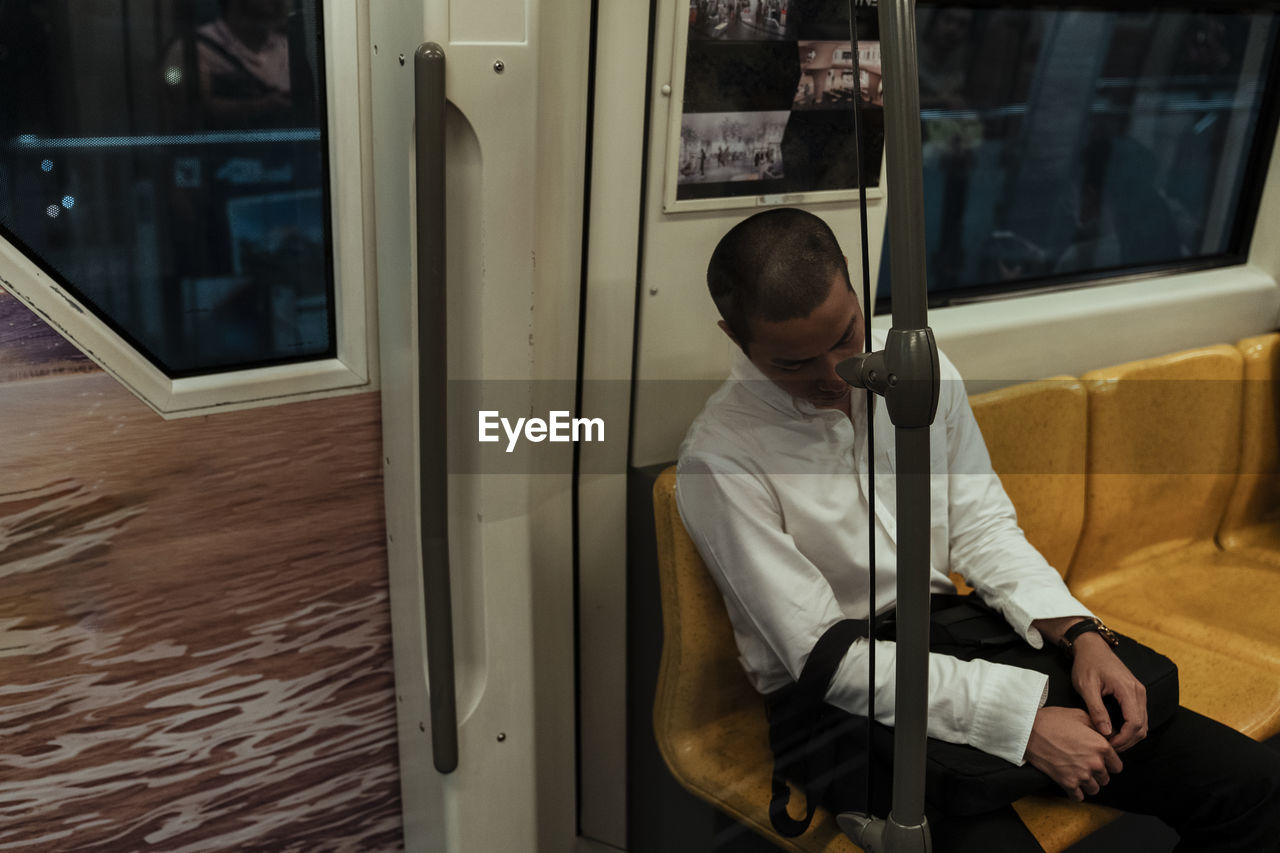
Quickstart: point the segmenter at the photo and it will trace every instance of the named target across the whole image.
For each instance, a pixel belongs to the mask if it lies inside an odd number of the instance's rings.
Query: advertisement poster
[[[860,105],[864,129],[863,178],[867,187],[878,187],[883,147],[883,94],[875,0],[856,0],[857,40],[854,44],[848,3],[844,0],[690,0],[686,32],[676,52],[683,48],[683,80],[678,80],[682,107],[672,115],[680,133],[668,189],[668,209],[694,209],[754,202],[761,196],[832,193],[854,198],[858,186],[855,108]]]

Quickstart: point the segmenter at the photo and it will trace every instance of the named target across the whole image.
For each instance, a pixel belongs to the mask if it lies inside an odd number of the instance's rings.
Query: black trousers
[[[1259,743],[1222,724],[1181,707],[1171,721],[1119,756],[1125,767],[1095,796],[1086,796],[1087,801],[1160,818],[1179,834],[1178,852],[1267,853],[1280,850],[1280,750]],[[933,850],[937,853],[992,851],[1019,853],[1043,850],[1010,806],[987,814],[964,818],[948,817],[926,804],[926,812],[932,831]]]

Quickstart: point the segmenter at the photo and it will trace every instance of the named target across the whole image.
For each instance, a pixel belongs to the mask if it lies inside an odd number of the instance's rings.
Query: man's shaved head
[[[708,267],[707,280],[710,293],[725,324],[745,351],[750,342],[752,321],[777,322],[805,317],[824,302],[838,273],[849,287],[847,266],[840,246],[829,226],[816,215],[794,208],[779,208],[758,213],[737,224],[722,238],[713,253]]]

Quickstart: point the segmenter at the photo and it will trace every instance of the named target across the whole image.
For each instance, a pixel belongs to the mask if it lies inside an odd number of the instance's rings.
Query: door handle
[[[448,536],[446,242],[445,183],[445,55],[438,43],[423,43],[414,55],[415,98],[417,301],[417,345],[420,538],[423,579],[428,683],[434,767],[441,773],[451,773],[458,765],[458,736]]]

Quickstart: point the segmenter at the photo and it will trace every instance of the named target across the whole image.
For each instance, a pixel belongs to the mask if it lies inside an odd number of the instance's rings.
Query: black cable
[[[875,781],[874,764],[872,757],[872,732],[875,721],[875,679],[876,612],[875,509],[874,418],[875,393],[867,388],[866,395],[867,455],[868,469],[868,610],[868,686],[866,744],[867,774],[865,814],[872,815],[873,789]],[[848,0],[855,91],[853,101],[855,155],[860,215],[860,240],[863,292],[864,352],[871,353],[871,315],[873,303],[871,298],[865,177],[862,153],[863,139],[861,75],[856,13],[856,0]]]

